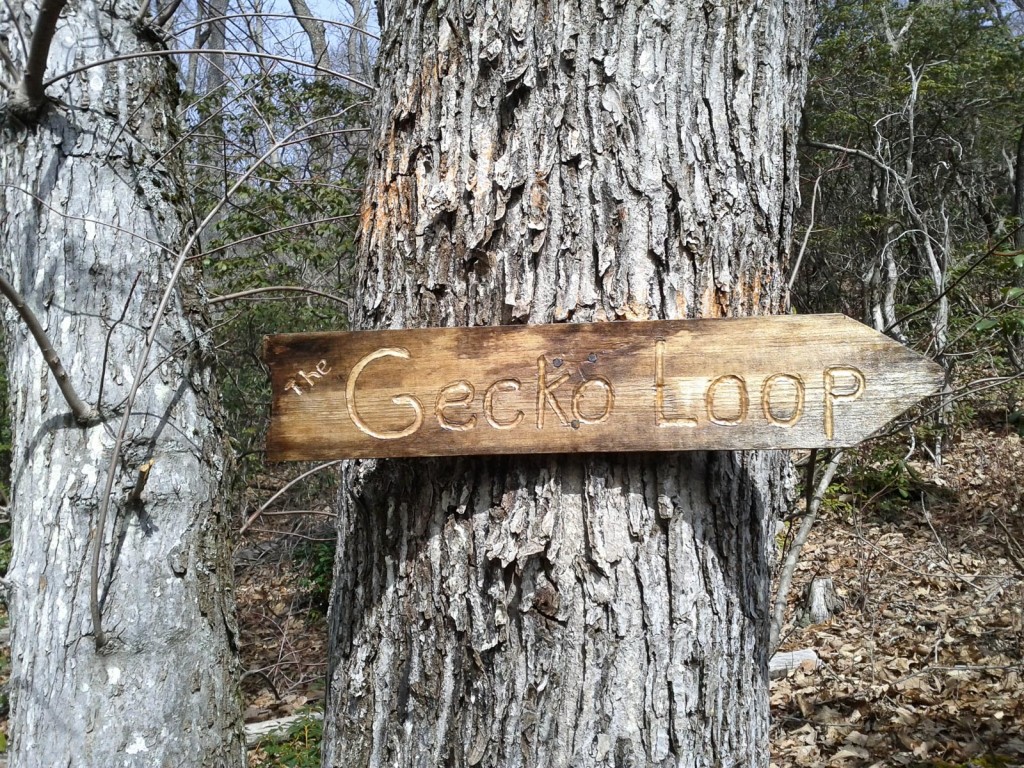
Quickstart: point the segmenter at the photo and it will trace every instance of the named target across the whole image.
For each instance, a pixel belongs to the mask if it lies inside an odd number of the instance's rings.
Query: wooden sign
[[[856,445],[921,398],[939,391],[944,376],[941,367],[867,327],[839,314],[731,319],[512,326],[279,335],[266,338],[264,353],[272,377],[273,407],[266,455],[271,460],[578,452],[809,448]]]

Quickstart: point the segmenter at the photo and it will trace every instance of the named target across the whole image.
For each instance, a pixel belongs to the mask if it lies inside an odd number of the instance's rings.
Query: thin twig
[[[275,228],[218,245],[189,257],[189,260],[195,260],[207,257],[219,252],[256,240],[276,235],[296,229],[358,218],[360,214],[347,214],[305,221],[290,225]]]
[[[349,306],[348,300],[322,291],[301,286],[268,286],[240,291],[235,293],[213,297],[208,300],[208,304],[213,305],[230,301],[242,299],[255,295],[270,292],[299,292],[322,297]]]
[[[810,238],[812,233],[815,221],[815,213],[820,184],[822,176],[818,175],[815,180],[812,193],[812,198],[810,208],[810,218],[796,259],[787,284],[787,291],[791,291],[797,276]]]
[[[328,542],[335,541],[335,537],[322,538],[324,537],[316,537],[292,531],[286,531],[284,532],[275,530],[258,528],[252,528],[253,533],[272,534],[283,537],[288,537],[299,538],[307,541],[316,542]]]
[[[102,401],[105,379],[105,375],[108,359],[109,347],[112,334],[114,330],[119,324],[123,322],[130,304],[135,289],[142,273],[139,271],[133,281],[119,317],[110,327],[107,332],[104,346],[96,405],[97,409],[102,410]]]
[[[285,510],[276,512],[265,511],[260,514],[264,517],[289,516],[322,516],[332,518],[337,518],[337,513],[320,510]]]
[[[1011,543],[1017,544],[1017,541],[1003,521],[995,516],[994,520],[1003,530],[1008,538],[1004,544],[1004,550],[1011,561],[1020,572],[1024,577],[1024,562],[1013,550]]]
[[[979,266],[991,256],[1000,253],[999,248],[1015,237],[1017,233],[1024,230],[1024,222],[1002,236],[995,244],[976,259],[963,271],[941,289],[929,302],[909,312],[886,327],[883,332],[886,332],[913,317],[926,311],[949,294]]]
[[[34,312],[28,307],[24,299],[13,287],[2,273],[0,273],[0,291],[12,304],[30,331],[38,346],[79,426],[85,427],[95,424],[99,415],[96,409],[85,404],[76,391],[58,355]]]
[[[254,513],[245,522],[239,530],[238,535],[244,534],[250,527],[267,509],[270,505],[290,488],[311,475],[336,465],[340,464],[343,460],[333,460],[316,466],[294,478],[285,485],[274,494]]]
[[[838,152],[859,157],[866,160],[887,174],[898,176],[894,170],[875,156],[861,149],[807,139],[803,143],[815,148]]]
[[[350,31],[358,32],[374,40],[380,41],[379,36],[373,34],[362,28],[342,22],[320,17],[273,13],[255,13],[234,14],[208,18],[173,31],[175,35],[179,35],[210,22],[239,19],[266,18],[276,18],[318,21],[325,24],[344,28]]]
[[[4,40],[0,38],[0,59],[10,70],[12,74],[16,76],[18,69],[8,49]],[[13,93],[16,87],[14,83],[5,79],[0,79],[0,85],[9,92]]]
[[[60,209],[50,205],[47,201],[30,191],[15,185],[0,182],[0,188],[16,190],[32,198],[35,202],[44,207],[50,212],[68,221],[77,221],[110,229],[119,233],[142,241],[171,255],[175,255],[175,251],[157,241],[150,239],[131,230],[98,219],[70,214]]]
[[[308,68],[343,80],[372,92],[376,90],[370,84],[349,75],[293,58],[273,54],[239,50],[196,48],[183,48],[140,51],[110,57],[73,68],[51,78],[42,84],[43,89],[60,81],[94,68],[135,59],[176,55],[196,54],[201,56],[211,54],[222,54],[273,60]]]

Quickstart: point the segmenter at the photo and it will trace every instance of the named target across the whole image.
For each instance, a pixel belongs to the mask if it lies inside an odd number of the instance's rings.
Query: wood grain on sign
[[[276,335],[266,338],[264,353],[272,377],[273,409],[266,450],[270,460],[572,452],[839,447],[858,443],[922,398],[938,391],[943,381],[942,368],[879,333],[839,314],[728,319],[455,328]]]

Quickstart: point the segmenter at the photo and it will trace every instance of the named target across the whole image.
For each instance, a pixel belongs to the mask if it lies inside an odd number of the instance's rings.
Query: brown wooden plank
[[[273,409],[266,451],[270,460],[573,452],[837,447],[855,445],[922,398],[938,391],[944,378],[940,366],[841,314],[730,319],[458,328],[276,335],[266,338],[264,354],[272,377]]]

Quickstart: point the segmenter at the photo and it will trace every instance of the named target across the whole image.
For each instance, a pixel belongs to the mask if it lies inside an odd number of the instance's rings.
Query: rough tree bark
[[[695,2],[476,0],[443,2],[389,1],[378,69],[380,84],[362,234],[354,327],[369,328],[770,314],[781,310],[795,189],[795,140],[803,83],[808,7],[801,2],[703,4]],[[506,457],[497,460],[363,461],[344,469],[331,617],[330,678],[324,761],[325,766],[767,765],[768,555],[773,518],[787,494],[783,461],[772,453]]]
[[[178,290],[159,329],[148,376],[135,403],[105,529],[96,534],[97,514],[115,432],[142,343],[174,263],[173,249],[182,245],[187,208],[177,166],[166,155],[175,138],[176,83],[172,64],[155,56],[96,67],[48,88],[52,101],[33,119],[20,119],[0,103],[0,266],[42,322],[83,399],[101,406],[104,424],[77,427],[38,349],[10,305],[4,307],[14,431],[12,521],[13,559],[5,583],[12,624],[11,719],[13,766],[242,766],[243,760],[227,518],[219,484],[225,460],[211,393],[211,346],[197,323],[199,298],[188,290]],[[154,49],[154,36],[131,24],[137,3],[73,0],[63,12],[50,51],[48,73],[59,73],[87,61]],[[97,535],[102,543],[98,588],[106,644],[97,648],[90,598],[92,545]],[[0,14],[7,40],[15,41],[14,23],[28,34],[39,5],[15,3],[16,19]],[[140,473],[151,467],[139,494]]]

